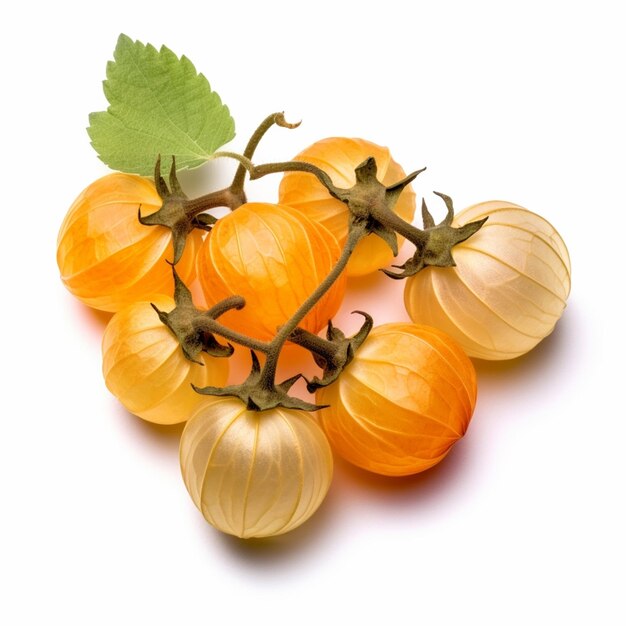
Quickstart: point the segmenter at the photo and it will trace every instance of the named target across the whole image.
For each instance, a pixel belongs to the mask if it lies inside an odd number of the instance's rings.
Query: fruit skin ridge
[[[454,219],[454,224],[460,225],[488,216],[484,226],[468,240],[456,245],[453,252],[456,266],[449,268],[429,267],[406,280],[404,300],[407,311],[414,322],[432,325],[443,330],[459,342],[471,357],[493,360],[511,359],[525,354],[551,333],[564,311],[571,284],[571,267],[568,251],[560,235],[549,222],[542,217],[518,205],[504,201],[489,201],[474,205],[460,212]]]
[[[125,307],[113,315],[105,329],[102,344],[103,363],[102,368],[106,386],[130,412],[149,422],[166,425],[184,422],[206,399],[194,391],[191,386],[224,385],[228,379],[229,364],[226,358],[214,358],[202,352],[196,357],[202,365],[185,358],[177,340],[161,321],[149,302],[139,302]],[[153,302],[159,309],[169,311],[174,307],[173,299],[160,295]]]
[[[171,259],[173,254],[171,232],[162,227],[144,226],[138,222],[138,210],[145,216],[158,210],[162,202],[151,180],[139,176],[120,173],[112,173],[95,181],[85,188],[72,204],[60,228],[57,243],[57,262],[64,285],[76,297],[91,307],[110,312],[114,312],[131,303],[148,300],[159,295],[174,295],[171,269],[166,261]],[[195,260],[203,235],[197,231],[189,235],[185,251],[176,268],[185,282],[191,282],[195,277]]]
[[[317,391],[316,402],[330,406],[319,411],[319,420],[335,451],[349,462],[372,472],[390,476],[404,476],[424,471],[441,461],[466,431],[475,407],[477,390],[476,375],[473,364],[457,343],[440,330],[430,327],[408,323],[391,323],[375,327],[336,382]]]
[[[192,499],[207,521],[223,532],[244,538],[275,536],[292,530],[309,518],[323,502],[331,483],[333,470],[332,452],[324,433],[308,412],[278,408],[267,411],[249,411],[239,399],[233,398],[211,399],[189,420],[181,437],[180,460],[183,479]]]
[[[232,295],[243,296],[247,304],[243,309],[226,313],[220,319],[225,325],[252,337],[268,341],[276,335],[277,328],[285,324],[298,308],[332,270],[341,252],[338,243],[329,231],[289,207],[263,203],[247,203],[218,221],[203,243],[198,255],[198,278],[209,307]],[[337,312],[342,302],[346,286],[346,277],[344,272],[303,320],[300,326],[312,332],[318,332]]]

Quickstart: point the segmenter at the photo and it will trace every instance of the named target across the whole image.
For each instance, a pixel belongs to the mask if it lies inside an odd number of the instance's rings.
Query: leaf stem
[[[256,149],[261,140],[269,129],[275,124],[282,127],[289,128],[296,128],[299,124],[291,124],[287,123],[282,112],[271,114],[265,118],[251,137],[243,153],[243,157],[248,160],[250,165]],[[240,162],[229,189],[235,194],[243,195],[245,198],[244,189],[245,174],[250,169],[242,162]]]
[[[329,175],[321,169],[309,163],[301,161],[294,161],[271,163],[255,166],[250,159],[243,155],[228,151],[218,151],[211,156],[214,158],[231,158],[238,161],[243,168],[249,173],[251,180],[256,180],[270,174],[297,171],[309,173],[317,177],[333,197],[342,200],[347,197],[347,190],[335,186],[332,181]]]

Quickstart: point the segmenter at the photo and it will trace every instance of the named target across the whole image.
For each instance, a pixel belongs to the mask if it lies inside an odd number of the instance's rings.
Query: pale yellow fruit
[[[170,331],[161,321],[149,302],[140,302],[124,307],[113,316],[105,329],[102,346],[104,379],[107,387],[130,412],[148,421],[160,424],[173,424],[186,421],[192,412],[207,399],[193,390],[192,383],[199,387],[210,386],[221,386],[226,383],[229,368],[227,359],[211,357],[203,352],[197,358],[203,365],[192,362],[185,358],[178,342]],[[161,311],[168,312],[174,308],[174,302],[170,297],[161,296],[152,301]]]
[[[487,221],[477,233],[452,249],[456,267],[429,267],[407,280],[404,297],[407,310],[413,322],[435,326],[456,339],[470,356],[490,360],[510,359],[528,352],[552,331],[564,311],[571,284],[571,269],[568,251],[559,233],[543,218],[513,203],[502,201],[491,201],[478,204],[461,211],[454,219],[453,225],[458,226],[487,217]]]
[[[280,408],[264,411],[251,411],[237,398],[211,398],[188,422],[181,437],[180,458],[183,480],[195,504],[209,523],[223,532],[243,538],[279,535],[298,527],[314,513],[325,497],[331,482],[333,465],[330,447],[322,430],[307,412]]]

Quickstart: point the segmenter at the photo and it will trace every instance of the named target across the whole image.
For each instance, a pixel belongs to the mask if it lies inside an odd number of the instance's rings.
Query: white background
[[[623,268],[625,133],[624,34],[619,2],[414,2],[358,2],[256,3],[120,2],[101,3],[12,3],[3,13],[0,42],[2,70],[1,116],[3,401],[0,464],[0,622],[4,624],[213,624],[217,623],[314,624],[326,622],[372,624],[625,624],[626,620],[624,480],[626,476],[624,391]],[[479,401],[469,432],[439,467],[411,479],[391,480],[367,475],[338,462],[330,495],[316,515],[299,530],[267,542],[244,542],[221,535],[205,523],[186,493],[178,470],[177,446],[181,428],[155,428],[128,414],[106,390],[100,372],[100,339],[107,317],[80,306],[61,286],[55,261],[56,235],[65,212],[82,188],[107,171],[91,149],[85,129],[89,112],[106,108],[101,83],[119,33],[188,55],[230,107],[239,133],[230,147],[241,151],[248,134],[265,115],[278,109],[304,124],[297,130],[274,129],[259,150],[258,161],[284,160],[319,138],[332,135],[364,137],[387,146],[407,170],[429,166],[414,188],[437,208],[432,189],[452,195],[458,208],[493,198],[514,201],[545,216],[562,233],[572,256],[573,286],[568,307],[554,334],[528,356],[503,364],[478,363]],[[378,322],[404,318],[400,284],[380,278],[355,284],[344,311],[373,300]],[[208,190],[230,166],[214,164],[182,179],[190,192]],[[251,185],[251,198],[273,200],[277,179]]]

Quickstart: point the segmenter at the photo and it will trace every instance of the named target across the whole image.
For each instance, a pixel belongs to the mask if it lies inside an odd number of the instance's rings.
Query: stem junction
[[[423,200],[422,207],[424,231],[403,220],[393,210],[401,193],[425,168],[416,171],[388,187],[378,180],[376,159],[370,157],[355,168],[355,185],[346,189],[335,186],[328,174],[313,164],[297,161],[253,165],[252,158],[261,139],[274,124],[292,129],[299,124],[287,124],[282,113],[275,113],[266,118],[251,137],[243,154],[219,151],[213,157],[230,157],[239,162],[231,186],[193,200],[187,199],[178,182],[173,158],[168,187],[161,175],[159,158],[155,168],[155,185],[164,205],[155,213],[138,219],[143,223],[171,227],[174,246],[173,272],[175,285],[175,309],[168,313],[155,309],[161,320],[179,340],[185,357],[195,362],[201,350],[217,357],[227,357],[233,353],[232,344],[219,344],[216,335],[250,349],[252,357],[251,372],[243,383],[222,387],[193,388],[200,394],[239,397],[250,410],[265,410],[279,406],[312,411],[322,407],[289,395],[290,388],[303,375],[299,374],[276,384],[277,363],[285,342],[290,341],[309,350],[323,374],[305,382],[310,393],[335,381],[348,364],[373,327],[373,320],[366,312],[358,311],[365,319],[361,329],[349,339],[329,320],[326,339],[297,327],[343,272],[359,241],[371,233],[383,239],[397,256],[398,251],[397,236],[401,235],[415,245],[415,253],[401,265],[392,266],[401,271],[381,270],[394,279],[409,277],[429,266],[453,267],[452,248],[479,230],[485,220],[476,221],[458,228],[452,226],[454,212],[451,198],[435,191],[447,206],[447,215],[440,224],[436,225]],[[216,219],[205,212],[216,206],[228,206],[232,211],[246,201],[244,183],[246,172],[253,181],[269,174],[291,171],[305,172],[317,177],[331,196],[347,205],[349,223],[348,236],[336,265],[269,342],[260,341],[225,327],[217,320],[225,311],[243,308],[245,301],[241,296],[232,296],[204,312],[195,307],[189,290],[177,275],[174,265],[182,255],[187,235],[195,228],[210,230]],[[266,354],[262,368],[256,352]]]

